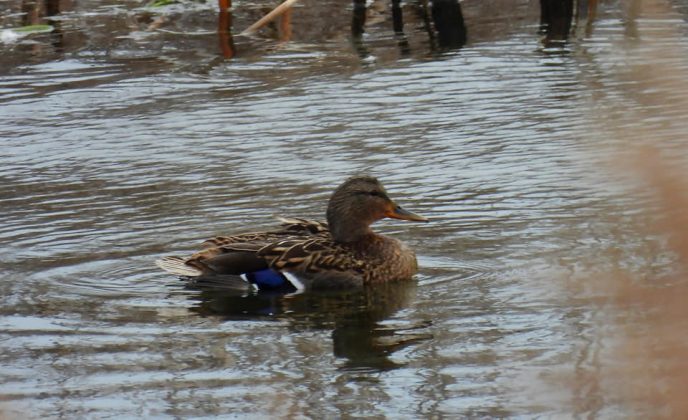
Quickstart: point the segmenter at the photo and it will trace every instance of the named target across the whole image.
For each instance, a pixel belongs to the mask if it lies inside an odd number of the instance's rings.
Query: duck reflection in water
[[[264,320],[287,321],[292,332],[315,329],[332,330],[333,355],[344,360],[343,370],[390,370],[404,365],[389,358],[393,353],[410,345],[432,337],[425,329],[429,323],[409,326],[405,324],[400,327],[381,322],[388,319],[400,310],[408,306],[415,296],[417,283],[412,280],[382,284],[349,291],[325,291],[288,295],[269,293],[259,293],[239,294],[235,291],[225,290],[196,284],[187,286],[201,292],[190,298],[198,302],[190,310],[204,317],[219,317],[226,320]]]

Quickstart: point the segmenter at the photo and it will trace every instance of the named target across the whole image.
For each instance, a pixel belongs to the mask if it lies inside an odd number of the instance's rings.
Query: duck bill
[[[426,218],[404,209],[400,206],[395,204],[392,208],[385,213],[385,216],[391,218],[410,221],[427,222],[429,221]]]

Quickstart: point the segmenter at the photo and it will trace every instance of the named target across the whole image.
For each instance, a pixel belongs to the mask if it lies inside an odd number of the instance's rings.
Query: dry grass
[[[684,398],[688,383],[688,306],[685,301],[688,294],[688,283],[685,275],[688,271],[688,214],[685,210],[688,206],[688,184],[681,171],[672,168],[653,151],[644,149],[642,164],[634,165],[646,181],[656,201],[656,224],[648,228],[655,233],[667,237],[669,250],[675,257],[675,265],[667,276],[640,281],[622,273],[611,275],[606,286],[609,299],[608,313],[613,321],[618,340],[612,348],[609,375],[618,383],[621,393],[618,397],[639,408],[650,409],[658,416],[676,418],[688,418],[688,398]]]
[[[624,43],[610,50],[608,59],[624,62],[609,77],[618,81],[620,101],[597,98],[596,109],[613,110],[620,120],[609,119],[609,113],[591,114],[594,132],[591,136],[610,140],[615,146],[608,150],[609,154],[627,157],[621,162],[614,162],[612,171],[629,175],[642,185],[641,196],[651,199],[645,214],[652,223],[632,229],[649,238],[662,238],[667,262],[660,275],[649,271],[635,272],[616,270],[582,274],[580,280],[566,279],[573,297],[587,302],[587,308],[597,312],[592,316],[595,331],[582,339],[585,343],[579,351],[581,362],[568,382],[576,412],[597,413],[613,405],[626,414],[629,408],[636,409],[636,418],[688,418],[688,336],[688,169],[676,162],[686,157],[681,136],[688,133],[688,122],[677,116],[680,110],[688,109],[688,83],[675,51],[665,40],[680,38],[675,25],[665,22],[666,17],[676,16],[671,3],[665,0],[644,0],[626,3],[628,22],[647,19],[634,27],[644,48],[630,50]],[[650,121],[665,121],[666,127],[654,125]],[[618,243],[620,250],[626,244]]]

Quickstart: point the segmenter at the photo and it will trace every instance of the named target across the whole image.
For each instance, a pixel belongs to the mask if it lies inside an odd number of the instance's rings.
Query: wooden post
[[[232,20],[231,5],[231,0],[219,0],[218,35],[220,46],[222,53],[225,58],[231,58],[235,56],[236,52],[231,31]]]
[[[249,35],[253,33],[267,24],[282,14],[290,8],[297,0],[285,0],[285,1],[255,23],[242,32],[240,35]]]

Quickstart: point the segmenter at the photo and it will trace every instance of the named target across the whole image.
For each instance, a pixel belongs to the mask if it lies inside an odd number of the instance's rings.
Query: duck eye
[[[359,195],[364,195],[378,197],[382,198],[386,198],[385,194],[381,192],[377,191],[359,191],[354,194]]]

